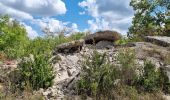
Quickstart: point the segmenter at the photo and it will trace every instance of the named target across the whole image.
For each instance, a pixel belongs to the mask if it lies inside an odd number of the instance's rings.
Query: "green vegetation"
[[[136,62],[136,55],[134,50],[128,49],[123,49],[119,51],[117,56],[112,59],[116,59],[116,62],[112,63],[106,53],[100,53],[94,50],[92,56],[85,56],[85,60],[82,64],[82,72],[78,81],[76,85],[77,93],[84,96],[89,96],[97,100],[112,99],[120,100],[124,99],[131,100],[157,100],[162,100],[162,93],[170,93],[170,83],[168,78],[165,74],[163,69],[154,67],[156,66],[150,62],[146,61],[144,66],[139,66]],[[10,73],[4,73],[8,75],[7,86],[7,92],[3,93],[0,87],[0,99],[14,99],[19,95],[20,97],[22,93],[25,97],[24,91],[29,90],[25,100],[33,100],[34,96],[30,95],[34,90],[38,90],[41,88],[45,89],[52,86],[54,77],[55,77],[53,70],[52,64],[53,60],[52,53],[56,46],[62,43],[68,42],[81,39],[87,34],[83,33],[76,33],[66,37],[62,33],[57,36],[53,36],[51,33],[48,37],[47,33],[44,37],[38,37],[34,39],[28,39],[26,29],[20,23],[15,20],[11,20],[9,16],[0,16],[0,64],[7,60],[19,60],[20,62],[15,70]],[[170,4],[169,0],[131,0],[130,5],[135,9],[135,15],[133,19],[132,25],[129,29],[128,38],[123,37],[121,40],[116,41],[116,45],[122,45],[126,44],[130,42],[139,41],[143,41],[142,37],[148,35],[163,35],[170,36],[170,18],[169,16]],[[170,62],[170,55],[166,54],[162,59],[167,66]],[[162,8],[166,11],[157,10],[158,7]],[[160,53],[155,50],[149,54],[152,55],[156,52]],[[40,95],[38,99],[43,100],[43,97]],[[62,58],[56,57],[56,62]],[[37,100],[36,96],[34,100]],[[7,95],[9,92],[9,96]]]
[[[106,57],[106,54],[100,54],[96,51],[94,51],[94,52],[91,59],[87,58],[87,59],[83,64],[83,69],[82,69],[84,73],[81,75],[81,79],[79,81],[77,86],[78,90],[78,93],[81,94],[88,93],[86,94],[94,97],[99,99],[101,95],[102,95],[106,97],[110,95],[111,95],[112,90],[114,86],[114,82],[119,76],[117,72],[118,72],[118,68],[117,70],[113,65],[112,66]],[[108,98],[109,100],[109,97]]]
[[[20,55],[23,55],[25,51],[24,49],[27,45],[29,41],[25,28],[21,25],[15,20],[9,20],[11,19],[7,16],[0,16],[0,44],[0,51],[5,53],[8,58],[17,58],[22,56]]]
[[[47,35],[43,37],[38,37],[34,39],[30,39],[27,37],[27,33],[24,27],[15,20],[11,20],[10,17],[6,16],[0,16],[0,63],[2,63],[7,60],[19,60],[20,64],[19,62],[17,69],[5,75],[10,78],[6,80],[8,85],[5,87],[10,88],[6,90],[11,94],[4,96],[7,94],[0,94],[3,99],[8,98],[13,98],[13,95],[16,94],[20,96],[26,89],[26,87],[29,87],[31,91],[32,94],[32,90],[37,90],[41,88],[47,88],[53,84],[54,74],[52,64],[53,60],[54,60],[52,56],[53,51],[56,46],[62,43],[69,42],[73,40],[77,40],[82,38],[86,35],[83,33],[77,33],[73,34],[70,36],[66,37],[62,35],[56,36],[52,36],[52,37]],[[59,58],[54,59],[58,61]],[[12,74],[13,75],[8,75],[8,74]],[[15,91],[18,90],[19,92]]]
[[[150,62],[146,62],[144,68],[143,76],[142,74],[139,78],[138,80],[137,78],[136,84],[139,89],[140,87],[139,91],[140,90],[148,92],[152,92],[162,90],[160,91],[168,92],[169,94],[170,90],[169,92],[170,85],[168,77],[162,72],[161,71],[163,70],[157,69],[157,71],[155,65],[154,65]],[[165,89],[167,90],[164,90]]]
[[[79,81],[77,83],[77,92],[83,96],[88,96],[93,97],[93,98],[98,100],[107,99],[124,99],[126,98],[130,100],[137,100],[143,98],[142,100],[144,100],[147,98],[151,98],[147,100],[155,100],[152,98],[154,98],[158,100],[164,99],[163,98],[160,91],[162,91],[166,93],[170,93],[169,92],[170,83],[168,78],[160,68],[156,69],[155,65],[151,64],[151,63],[146,61],[143,69],[140,68],[143,66],[138,66],[135,62],[135,51],[130,49],[122,49],[118,54],[116,57],[117,61],[118,61],[117,64],[112,64],[109,60],[106,55],[106,53],[102,54],[101,54],[96,51],[94,51],[92,57],[86,57],[85,56],[86,60],[83,64],[83,67],[81,77]],[[154,94],[157,97],[153,97]]]
[[[135,15],[132,22],[132,26],[129,29],[128,37],[134,37],[150,35],[166,35],[170,33],[166,33],[168,29],[169,24],[168,21],[170,17],[167,17],[170,15],[168,15],[170,8],[170,4],[169,0],[141,0],[139,1],[135,0],[131,0],[130,6],[132,6],[135,12]],[[165,24],[166,28],[165,28],[161,26],[164,26]]]
[[[28,58],[23,59],[19,64],[18,66],[21,77],[20,83],[22,87],[22,85],[24,85],[23,87],[27,86],[28,84],[34,89],[38,90],[40,88],[46,88],[52,85],[54,77],[53,66],[52,68],[52,63],[53,62],[49,61],[51,57],[52,56],[48,56],[51,54],[48,55],[41,54],[37,55],[33,56],[33,55]]]

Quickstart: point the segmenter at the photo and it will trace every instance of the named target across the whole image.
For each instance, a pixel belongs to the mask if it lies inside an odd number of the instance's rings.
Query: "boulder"
[[[145,41],[154,43],[161,46],[168,47],[170,46],[170,37],[164,36],[146,36],[145,39]]]
[[[100,41],[96,44],[96,48],[99,49],[111,49],[113,46],[113,42],[107,41]]]
[[[54,54],[61,53],[73,53],[81,51],[82,47],[83,47],[84,41],[83,39],[79,40],[76,40],[71,42],[60,44],[62,45],[57,46],[55,51]]]
[[[85,37],[85,43],[88,44],[95,44],[99,42],[100,41],[108,41],[113,42],[117,40],[121,39],[121,34],[115,31],[101,31],[97,32],[93,34],[91,34]]]

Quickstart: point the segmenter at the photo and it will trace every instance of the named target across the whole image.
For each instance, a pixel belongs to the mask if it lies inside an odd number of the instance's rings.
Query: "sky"
[[[128,30],[128,27],[130,27],[132,19],[134,14],[133,9],[129,6],[130,0],[0,0],[0,14],[3,15],[7,14],[13,18],[13,19],[17,19],[22,25],[24,25],[30,38],[34,38],[43,34],[42,30],[48,28],[50,32],[54,32],[55,33],[63,30],[66,29],[70,30],[72,32],[84,32],[88,31],[95,32],[101,30],[114,30],[119,32],[122,34],[126,34]]]

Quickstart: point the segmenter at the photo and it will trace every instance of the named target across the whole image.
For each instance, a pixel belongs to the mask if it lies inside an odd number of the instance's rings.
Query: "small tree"
[[[131,6],[132,6],[135,12],[134,19],[133,17],[132,25],[129,29],[128,35],[129,37],[140,36],[151,35],[155,35],[162,34],[163,32],[163,27],[162,27],[165,23],[166,17],[167,17],[166,13],[170,10],[169,4],[170,6],[170,1],[168,0],[131,0],[130,5]]]
[[[27,38],[27,33],[24,27],[21,25],[15,20],[11,20],[9,16],[0,16],[0,51],[6,52],[4,53],[10,58],[17,58],[23,55],[24,53],[24,49],[28,43],[29,41],[28,36]]]

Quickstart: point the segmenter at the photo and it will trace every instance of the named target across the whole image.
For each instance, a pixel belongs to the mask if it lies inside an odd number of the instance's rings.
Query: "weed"
[[[27,86],[25,85],[30,84],[31,87],[36,90],[40,88],[46,88],[52,85],[54,77],[53,66],[52,68],[51,61],[48,60],[52,57],[51,56],[43,54],[40,54],[38,55],[31,56],[28,58],[23,59],[19,65],[18,64],[19,71],[21,75],[21,86]]]

